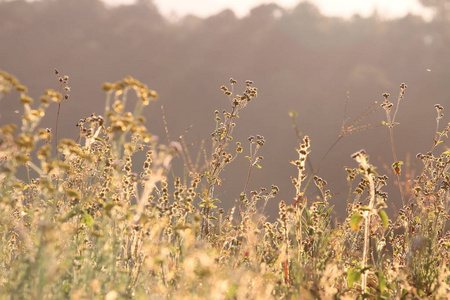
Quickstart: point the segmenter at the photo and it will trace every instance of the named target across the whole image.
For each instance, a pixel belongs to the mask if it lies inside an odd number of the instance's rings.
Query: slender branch
[[[55,151],[57,151],[58,139],[58,128],[60,112],[61,103],[58,103],[58,107],[56,119],[55,132]],[[58,155],[57,156],[58,158]]]

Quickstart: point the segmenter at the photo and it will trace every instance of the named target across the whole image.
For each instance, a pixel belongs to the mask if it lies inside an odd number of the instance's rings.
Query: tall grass
[[[0,299],[51,299],[301,299],[368,298],[387,299],[396,298],[413,299],[428,298],[443,299],[450,294],[449,246],[450,238],[447,223],[449,217],[450,151],[438,147],[450,129],[450,124],[440,130],[443,106],[437,105],[437,127],[431,151],[416,156],[424,166],[406,191],[402,191],[404,205],[395,218],[389,219],[385,211],[390,201],[383,189],[388,181],[388,176],[377,174],[365,151],[361,150],[351,156],[356,160],[353,168],[346,167],[352,192],[348,204],[346,221],[340,224],[331,224],[331,194],[325,180],[313,174],[311,179],[320,193],[319,200],[307,199],[303,182],[308,176],[305,168],[312,140],[306,136],[299,143],[297,159],[290,162],[297,168],[298,176],[292,179],[296,192],[292,200],[277,200],[278,186],[249,191],[245,181],[237,205],[227,212],[219,204],[233,199],[220,199],[213,191],[221,182],[221,170],[245,151],[243,143],[233,141],[232,136],[240,111],[257,98],[257,89],[247,80],[242,93],[236,94],[234,90],[238,83],[234,80],[221,88],[230,101],[230,111],[215,112],[216,127],[211,138],[211,149],[202,148],[203,167],[189,168],[188,176],[170,177],[171,162],[177,155],[184,158],[187,166],[192,166],[187,149],[178,143],[161,144],[147,129],[142,110],[159,95],[131,76],[114,83],[105,83],[106,103],[104,116],[92,115],[79,121],[80,136],[78,140],[60,139],[52,150],[52,131],[38,127],[52,101],[60,105],[64,97],[60,91],[46,90],[36,106],[25,88],[12,74],[0,72],[0,96],[16,89],[22,108],[22,124],[3,125],[0,130]],[[243,170],[249,178],[262,159],[256,152],[265,142],[263,136],[249,137],[249,169]],[[272,198],[279,202],[279,218],[274,222],[264,216],[265,204]],[[401,176],[400,163],[395,159],[393,166],[400,186]],[[135,165],[140,152],[146,158],[142,166]],[[395,117],[384,123],[392,130]],[[19,169],[25,170],[25,179],[18,176]],[[384,108],[391,106],[385,96]],[[133,100],[133,111],[126,111]],[[69,80],[62,77],[66,88]]]

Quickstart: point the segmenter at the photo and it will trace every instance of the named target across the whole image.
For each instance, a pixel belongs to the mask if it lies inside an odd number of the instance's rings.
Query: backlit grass
[[[257,151],[266,142],[262,136],[250,137],[247,142],[233,140],[232,136],[240,111],[257,99],[257,90],[251,81],[245,82],[240,93],[236,91],[239,85],[235,80],[220,88],[231,103],[228,111],[211,113],[216,122],[210,143],[202,147],[197,164],[182,142],[160,143],[149,131],[143,114],[145,107],[159,95],[139,81],[130,77],[114,83],[105,83],[106,103],[104,114],[85,117],[78,124],[80,135],[76,141],[57,137],[58,120],[53,130],[38,127],[45,116],[46,108],[54,102],[62,109],[70,94],[69,78],[58,74],[59,90],[48,90],[36,101],[27,95],[27,89],[12,75],[0,71],[0,97],[13,99],[17,93],[22,109],[22,123],[0,127],[0,299],[51,299],[301,299],[368,298],[387,299],[398,298],[413,299],[428,298],[443,299],[449,295],[449,261],[450,233],[446,224],[449,217],[450,152],[439,145],[447,136],[450,126],[441,127],[443,106],[436,105],[437,116],[436,135],[429,151],[417,155],[423,166],[412,182],[401,186],[404,207],[390,220],[386,212],[390,202],[384,190],[388,177],[377,173],[366,152],[361,150],[353,154],[354,165],[346,168],[351,189],[345,222],[332,225],[330,200],[332,196],[325,179],[308,173],[305,167],[313,140],[303,135],[291,164],[299,173],[292,179],[296,192],[292,199],[277,199],[277,185],[250,192],[245,181],[236,205],[228,212],[220,206],[225,202],[235,202],[216,195],[213,190],[221,183],[221,171],[239,155],[247,156],[250,166],[241,171],[248,175],[263,162]],[[385,93],[382,105],[388,115],[384,124],[390,129],[391,143],[395,157],[394,135],[395,115],[391,119],[390,110],[395,106]],[[263,212],[267,201],[278,201],[279,215],[276,221],[269,221]],[[184,160],[185,171],[177,176],[171,174],[171,162],[176,156]],[[310,177],[321,197],[308,199],[305,191]],[[392,166],[399,182],[403,163],[394,159]],[[407,87],[402,84],[399,101]]]

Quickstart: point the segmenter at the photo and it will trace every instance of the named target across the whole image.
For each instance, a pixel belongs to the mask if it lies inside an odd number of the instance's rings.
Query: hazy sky
[[[376,7],[383,16],[388,18],[402,16],[409,12],[413,12],[419,14],[424,12],[424,8],[419,4],[418,0],[309,0],[313,3],[316,4],[325,15],[336,15],[348,17],[356,13],[366,16],[371,14]],[[180,16],[189,13],[204,17],[227,8],[233,9],[238,16],[243,16],[253,7],[263,3],[278,3],[279,5],[287,8],[295,6],[301,0],[154,0],[163,14],[169,16],[174,14]],[[135,0],[103,0],[111,4],[128,3],[133,3]]]

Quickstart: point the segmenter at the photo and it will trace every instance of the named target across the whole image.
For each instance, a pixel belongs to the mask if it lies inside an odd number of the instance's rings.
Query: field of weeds
[[[262,158],[257,152],[266,143],[263,136],[249,137],[248,141],[234,141],[232,137],[240,111],[257,99],[258,90],[247,80],[239,93],[235,91],[242,85],[233,80],[218,89],[230,102],[229,111],[211,112],[217,126],[198,154],[189,152],[183,139],[162,144],[147,130],[143,113],[145,106],[158,98],[157,93],[132,77],[102,85],[107,98],[104,115],[92,115],[78,121],[80,133],[78,140],[58,138],[59,111],[70,98],[69,78],[55,70],[58,89],[45,91],[37,101],[28,96],[27,89],[12,75],[0,71],[0,98],[21,102],[22,123],[4,125],[0,129],[0,299],[326,299],[445,299],[450,293],[449,249],[450,245],[449,217],[450,151],[441,145],[450,130],[450,125],[442,124],[442,106],[436,105],[436,131],[433,145],[416,156],[423,166],[410,182],[402,183],[402,162],[396,159],[394,133],[398,109],[407,87],[403,83],[394,104],[386,93],[381,106],[387,113],[383,123],[389,131],[393,157],[392,166],[404,205],[391,219],[386,212],[391,200],[383,190],[388,180],[387,176],[377,173],[364,149],[352,154],[355,166],[347,169],[350,189],[345,222],[334,224],[331,220],[332,206],[328,203],[333,194],[327,189],[327,182],[306,169],[311,141],[308,136],[299,136],[298,157],[293,157],[290,168],[297,168],[298,176],[291,179],[296,191],[293,199],[277,200],[278,186],[253,191],[247,190],[248,178],[241,194],[234,199],[222,199],[215,194],[215,188],[221,184],[221,171],[239,155],[247,156],[249,163],[243,172],[250,178],[252,171],[260,166]],[[279,202],[279,217],[272,222],[263,214],[268,199]],[[184,162],[184,171],[174,177],[170,163],[176,156]],[[38,127],[44,117],[57,121],[52,129]],[[58,116],[45,116],[48,105],[58,105]],[[306,188],[318,190],[321,197],[308,199]],[[220,207],[224,201],[236,201],[236,205],[228,211]],[[352,126],[343,126],[341,136],[348,134]]]

